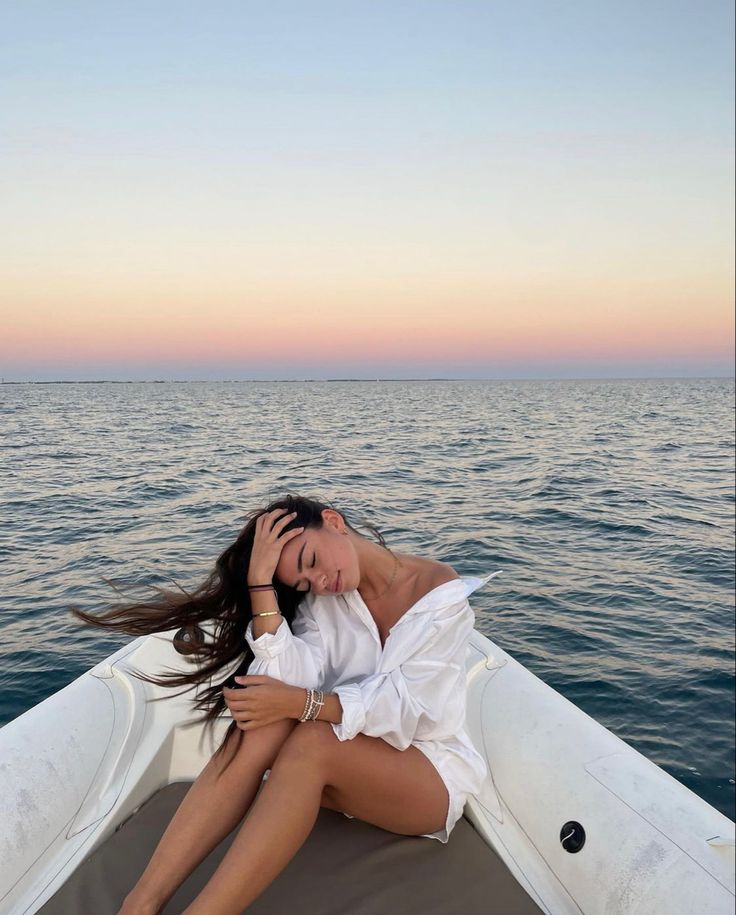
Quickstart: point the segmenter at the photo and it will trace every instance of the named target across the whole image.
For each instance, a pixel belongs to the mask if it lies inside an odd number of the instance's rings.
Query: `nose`
[[[323,592],[327,590],[329,582],[328,576],[324,573],[319,572],[315,575],[314,582],[314,587],[321,592]]]

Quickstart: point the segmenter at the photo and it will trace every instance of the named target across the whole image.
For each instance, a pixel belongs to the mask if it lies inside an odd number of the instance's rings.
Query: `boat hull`
[[[558,915],[662,915],[732,915],[734,908],[734,823],[544,683],[476,629],[468,650],[468,733],[488,762],[489,776],[479,795],[469,798],[464,814],[542,911]],[[172,648],[173,631],[137,639],[0,730],[3,791],[0,800],[0,830],[4,851],[0,865],[0,914],[34,915],[96,849],[163,786],[196,779],[222,738],[231,718],[222,717],[209,740],[192,711],[192,692],[180,696],[130,675],[132,670],[148,673],[189,669],[189,662]],[[561,840],[565,824],[582,826],[586,840],[578,852],[566,851]],[[146,701],[166,694],[163,702]]]

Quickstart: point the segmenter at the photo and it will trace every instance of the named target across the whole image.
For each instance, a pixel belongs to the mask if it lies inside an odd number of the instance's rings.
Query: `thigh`
[[[313,755],[304,752],[303,757],[308,763],[322,765],[325,784],[322,805],[348,814],[385,830],[404,835],[422,835],[440,830],[445,827],[449,805],[448,790],[438,771],[426,756],[413,745],[401,751],[381,739],[359,733],[352,740],[339,741],[328,722],[311,722],[294,730],[284,747],[296,741],[318,745]]]

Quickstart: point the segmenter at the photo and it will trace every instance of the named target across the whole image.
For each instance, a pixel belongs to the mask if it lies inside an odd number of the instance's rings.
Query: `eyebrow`
[[[298,570],[301,574],[302,570],[302,555],[306,546],[306,543],[304,543],[299,553],[298,558]]]

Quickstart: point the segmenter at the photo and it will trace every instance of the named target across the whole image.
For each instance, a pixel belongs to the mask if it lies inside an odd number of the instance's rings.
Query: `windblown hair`
[[[194,708],[206,713],[192,724],[205,722],[205,729],[212,728],[227,706],[221,691],[223,687],[237,688],[234,677],[246,674],[255,656],[245,638],[245,631],[253,616],[247,579],[257,520],[263,514],[279,509],[297,514],[283,529],[281,533],[299,527],[320,529],[323,525],[322,511],[329,508],[340,512],[349,528],[357,533],[344,512],[323,501],[295,495],[287,495],[272,502],[265,508],[254,509],[246,513],[246,523],[233,543],[222,552],[209,576],[191,594],[177,584],[181,593],[152,585],[158,596],[149,600],[123,604],[96,616],[71,607],[72,616],[89,625],[139,636],[175,629],[185,631],[182,637],[186,653],[199,668],[189,673],[169,672],[158,677],[130,672],[139,679],[163,687],[184,687],[183,692],[205,682],[209,683],[194,700]],[[285,585],[274,576],[273,582],[280,611],[290,628],[304,593]],[[233,720],[214,756],[220,754],[237,728],[237,722]],[[218,671],[239,661],[236,667],[224,681],[216,682]],[[387,547],[381,534],[372,524],[361,522],[359,526],[370,529],[382,546]],[[204,638],[199,623],[214,622],[212,638]],[[247,732],[240,730],[237,744]]]

